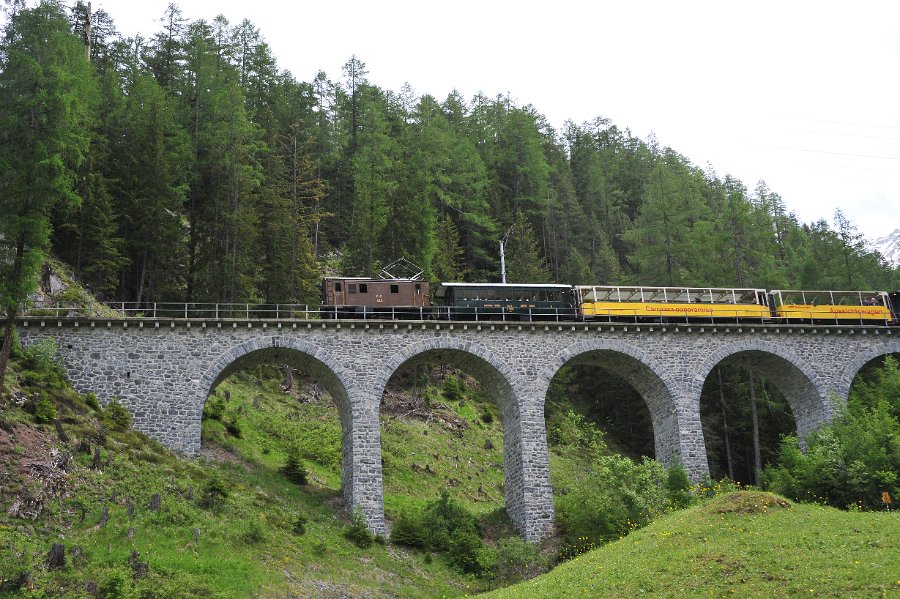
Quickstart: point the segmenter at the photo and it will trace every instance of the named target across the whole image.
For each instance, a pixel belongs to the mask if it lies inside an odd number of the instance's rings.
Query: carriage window
[[[335,292],[341,292],[342,290],[342,285],[339,281],[334,284],[334,288]]]
[[[415,284],[415,294],[417,295],[421,295],[421,284]]]
[[[360,283],[359,288],[360,293],[368,293],[368,285],[366,284],[361,284]]]
[[[398,294],[399,292],[399,285],[395,284],[391,284],[390,287],[390,293],[393,294]]]
[[[349,284],[348,287],[348,292],[351,294],[355,294],[356,292],[356,284]]]

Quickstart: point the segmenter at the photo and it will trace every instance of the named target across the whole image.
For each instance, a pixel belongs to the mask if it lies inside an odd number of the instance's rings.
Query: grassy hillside
[[[900,516],[896,513],[851,513],[817,505],[793,504],[770,494],[748,491],[725,494],[697,507],[671,514],[624,538],[573,559],[541,577],[488,594],[491,599],[530,597],[628,597],[645,596],[668,597],[783,597],[787,596],[866,597],[900,596]]]
[[[0,596],[177,597],[437,597],[470,594],[496,586],[498,582],[457,573],[441,556],[381,542],[362,550],[344,536],[350,522],[340,492],[340,425],[334,402],[311,381],[300,377],[285,392],[280,369],[264,368],[231,377],[211,395],[203,425],[203,456],[196,460],[184,459],[119,424],[114,407],[101,410],[92,396],[81,396],[68,387],[52,360],[52,346],[17,352],[9,380],[13,398],[0,413]],[[435,500],[443,488],[478,515],[489,546],[514,533],[502,507],[502,432],[493,406],[466,389],[450,402],[428,379],[417,395],[396,387],[386,395],[382,421],[387,518]],[[299,455],[309,472],[307,484],[296,485],[281,471],[291,451]],[[65,547],[65,566],[55,569],[48,565],[49,551],[56,542]],[[158,494],[159,508],[151,506]]]

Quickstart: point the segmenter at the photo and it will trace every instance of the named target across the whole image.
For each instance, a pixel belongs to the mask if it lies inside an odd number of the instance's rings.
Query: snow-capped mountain
[[[896,229],[891,233],[872,242],[870,248],[878,252],[887,259],[887,261],[895,267],[900,266],[900,229]]]

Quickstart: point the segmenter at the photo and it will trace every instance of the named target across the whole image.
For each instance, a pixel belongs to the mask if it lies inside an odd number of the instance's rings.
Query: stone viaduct
[[[801,439],[828,421],[846,398],[855,375],[869,361],[888,353],[900,353],[900,330],[874,326],[814,326],[710,324],[505,323],[379,321],[138,319],[42,318],[20,318],[18,332],[24,345],[48,336],[55,339],[70,380],[80,392],[95,391],[103,404],[117,397],[132,410],[135,428],[175,450],[191,455],[200,451],[202,410],[209,393],[228,375],[261,361],[290,364],[315,378],[332,396],[339,410],[342,428],[342,484],[346,505],[361,508],[372,531],[385,532],[380,444],[379,405],[387,382],[402,365],[434,359],[460,368],[476,378],[499,407],[504,434],[505,505],[511,518],[525,538],[535,542],[549,534],[555,524],[543,405],[551,380],[562,366],[585,363],[613,371],[631,384],[644,398],[652,418],[656,457],[666,463],[677,455],[695,480],[708,472],[700,414],[700,394],[706,378],[718,363],[742,360],[780,388],[790,404]]]

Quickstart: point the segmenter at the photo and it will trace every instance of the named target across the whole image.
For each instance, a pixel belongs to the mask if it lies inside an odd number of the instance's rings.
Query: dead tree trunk
[[[753,441],[754,477],[754,483],[758,485],[759,479],[759,475],[762,469],[760,444],[759,435],[759,426],[757,408],[756,391],[753,368],[748,366],[751,408],[752,437]]]
[[[717,366],[717,371],[719,387],[719,397],[722,413],[724,436],[728,473],[730,480],[734,480],[734,472],[729,431],[727,422],[726,407],[722,377],[721,368]]]

